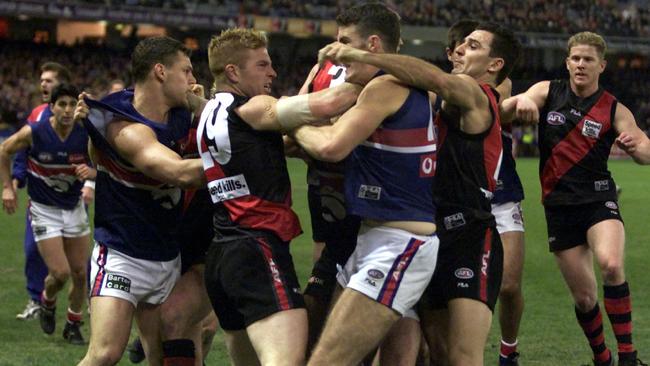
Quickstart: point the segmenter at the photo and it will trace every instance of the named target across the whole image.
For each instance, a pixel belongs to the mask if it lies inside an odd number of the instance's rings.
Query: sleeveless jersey
[[[274,131],[256,131],[236,113],[235,109],[247,102],[249,98],[230,93],[221,92],[208,102],[201,116],[197,134],[197,141],[208,184],[208,188],[212,201],[215,205],[215,229],[249,229],[270,231],[286,242],[302,233],[297,215],[291,210],[291,187],[285,159],[281,133]]]
[[[346,212],[344,186],[344,181],[345,161],[334,163],[315,160],[308,168],[308,182],[313,185],[317,185],[321,200],[322,218],[328,222],[335,222],[343,220],[346,216]],[[332,87],[338,86],[345,82],[346,69],[342,66],[335,65],[328,60],[318,72],[309,86],[309,92],[317,92]]]
[[[77,179],[74,164],[88,164],[89,160],[87,152],[88,140],[88,134],[84,128],[75,123],[68,137],[63,142],[56,133],[49,120],[46,120],[30,125],[32,132],[32,145],[27,152],[27,174],[28,194],[32,200],[39,203],[64,209],[71,210],[79,203],[83,182]]]
[[[510,202],[521,202],[524,198],[524,193],[522,184],[516,170],[516,164],[513,153],[512,125],[507,126],[502,126],[502,132],[501,134],[503,150],[503,157],[492,201],[493,204],[500,204]]]
[[[16,153],[12,166],[12,179],[18,180],[18,187],[23,188],[26,182],[27,174],[27,150],[21,150]],[[43,103],[32,110],[26,120],[27,124],[31,125],[43,121],[48,121],[52,114],[51,110],[48,103]]]
[[[84,121],[97,153],[97,168],[94,240],[134,258],[158,261],[168,261],[176,258],[179,252],[178,244],[172,235],[180,213],[181,199],[181,190],[145,175],[137,170],[111,147],[105,137],[107,125],[116,120],[121,120],[144,124],[154,131],[160,143],[178,153],[181,140],[187,137],[190,125],[191,116],[189,111],[179,108],[170,109],[168,123],[161,123],[149,120],[137,112],[132,104],[134,90],[124,90],[107,96],[99,102],[86,99],[87,104],[90,108],[88,119]]]
[[[573,93],[567,80],[551,81],[545,105],[540,112],[539,133],[540,164],[539,171],[542,188],[542,203],[548,206],[581,204],[616,199],[616,187],[607,166],[610,151],[617,135],[613,125],[617,101],[610,93],[599,87],[597,92],[586,98],[580,98]]]
[[[363,218],[381,221],[413,221],[434,222],[435,210],[430,190],[434,180],[436,157],[436,139],[433,122],[433,114],[427,91],[411,88],[409,94],[404,103],[395,114],[385,119],[380,126],[362,143],[354,149],[347,159],[345,175],[345,196],[349,214],[357,215]]]
[[[465,225],[472,221],[485,222],[494,222],[494,218],[491,212],[491,202],[495,189],[503,154],[498,103],[498,93],[483,83],[481,87],[488,97],[492,120],[489,128],[481,134],[469,134],[462,131],[458,125],[459,121],[452,121],[442,110],[437,116],[436,125],[439,132],[440,150],[438,155],[437,178],[433,188],[434,201],[438,208],[439,215],[438,226],[440,230],[450,230]]]

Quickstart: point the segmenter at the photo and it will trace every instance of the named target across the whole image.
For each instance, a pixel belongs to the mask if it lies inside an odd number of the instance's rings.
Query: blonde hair
[[[216,83],[222,82],[224,77],[225,67],[230,64],[241,66],[245,60],[242,51],[259,49],[268,45],[268,40],[264,33],[250,29],[236,28],[223,30],[219,36],[213,36],[208,46],[208,53],[209,69]]]
[[[582,45],[593,46],[596,50],[600,58],[604,60],[607,49],[607,46],[605,41],[601,35],[592,32],[584,31],[576,34],[569,38],[567,45],[567,50],[569,54],[572,48],[578,45]]]

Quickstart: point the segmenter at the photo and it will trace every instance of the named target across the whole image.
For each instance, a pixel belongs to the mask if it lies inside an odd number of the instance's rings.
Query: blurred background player
[[[84,178],[79,179],[77,165],[90,163],[87,151],[88,135],[84,128],[72,119],[77,102],[78,91],[69,84],[58,84],[51,92],[50,109],[53,115],[47,120],[23,127],[20,131],[3,143],[0,153],[0,172],[3,183],[3,207],[9,213],[13,213],[16,207],[16,194],[10,179],[10,156],[22,149],[28,149],[27,180],[28,191],[31,201],[30,207],[31,225],[38,248],[47,266],[48,274],[44,282],[39,315],[42,330],[48,335],[55,331],[55,314],[56,296],[71,276],[72,282],[69,292],[69,305],[63,337],[71,343],[81,345],[85,343],[79,329],[86,297],[86,275],[90,236],[90,228],[81,193]]]
[[[38,250],[31,226],[31,220],[29,216],[29,210],[26,210],[25,231],[24,240],[26,288],[30,298],[24,310],[15,317],[20,320],[34,319],[39,313],[41,295],[43,288],[44,280],[47,275],[47,268]],[[52,89],[63,82],[69,83],[71,79],[71,74],[69,70],[57,62],[46,62],[41,66],[40,83],[41,99],[43,103],[33,109],[26,120],[27,124],[34,124],[43,121],[48,121],[52,114],[49,105]],[[18,151],[15,156],[12,171],[12,178],[16,188],[21,188],[25,186],[27,177],[27,151]],[[84,192],[87,196],[90,192]]]

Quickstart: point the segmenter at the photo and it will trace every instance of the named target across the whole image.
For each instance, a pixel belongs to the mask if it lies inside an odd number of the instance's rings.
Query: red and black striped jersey
[[[488,85],[482,84],[481,88],[488,97],[492,119],[490,126],[487,130],[479,134],[470,134],[463,132],[460,128],[458,118],[451,117],[442,110],[438,113],[436,120],[440,145],[437,161],[436,179],[433,190],[434,200],[438,210],[438,224],[439,230],[450,230],[464,225],[472,221],[494,221],[491,211],[491,200],[496,187],[496,182],[503,154],[499,109],[498,104],[498,93]]]
[[[274,131],[256,131],[235,112],[236,108],[246,103],[249,98],[230,93],[218,93],[208,103],[203,111],[197,132],[197,142],[208,184],[208,190],[215,207],[215,229],[236,227],[244,229],[263,230],[272,232],[283,241],[289,241],[301,233],[301,228],[297,215],[291,210],[291,187],[285,159],[283,142],[281,133]]]
[[[581,98],[573,93],[568,80],[554,80],[550,84],[545,106],[540,110],[539,135],[540,162],[539,169],[540,180],[542,187],[542,202],[546,206],[580,204],[601,201],[616,200],[615,184],[607,167],[607,163],[612,145],[617,135],[613,125],[617,102],[616,98],[602,88],[589,97]]]

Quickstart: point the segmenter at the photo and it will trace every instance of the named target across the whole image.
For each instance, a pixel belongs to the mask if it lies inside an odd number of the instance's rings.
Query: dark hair
[[[453,24],[448,30],[447,35],[447,48],[452,51],[460,44],[462,44],[464,40],[468,35],[474,31],[479,24],[479,22],[474,20],[468,19],[462,19]]]
[[[380,36],[384,47],[389,52],[396,52],[401,38],[400,22],[400,18],[398,14],[391,10],[385,4],[374,2],[358,5],[356,5],[345,10],[337,16],[336,21],[338,26],[356,26],[359,34],[364,37],[376,34]]]
[[[55,104],[57,100],[61,97],[65,96],[69,96],[77,100],[79,93],[78,89],[71,84],[67,83],[62,83],[53,88],[51,95],[50,102],[51,104]]]
[[[69,70],[65,67],[59,63],[55,62],[46,62],[40,66],[41,73],[47,71],[54,71],[57,75],[57,80],[61,83],[71,83],[71,74]]]
[[[495,23],[487,22],[479,24],[475,29],[489,32],[493,34],[493,39],[490,48],[491,48],[490,57],[499,57],[504,59],[504,65],[497,76],[496,83],[497,85],[507,78],[514,67],[521,53],[521,44],[513,32],[506,28]]]
[[[135,83],[145,81],[149,73],[155,64],[160,63],[166,66],[171,66],[179,51],[190,58],[191,51],[180,42],[172,38],[164,36],[146,38],[139,42],[132,53],[131,60],[131,71]]]

